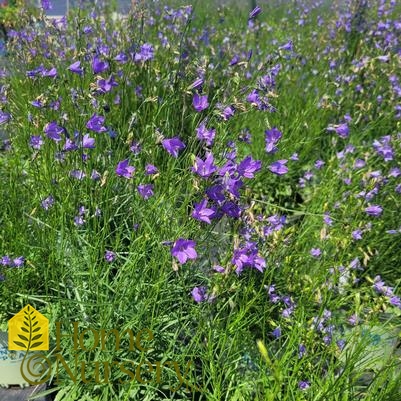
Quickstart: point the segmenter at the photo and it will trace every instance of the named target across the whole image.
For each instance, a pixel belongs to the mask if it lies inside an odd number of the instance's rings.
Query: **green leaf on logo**
[[[26,345],[21,342],[17,341],[13,341],[15,344],[26,349]]]
[[[41,334],[37,334],[39,335],[34,335],[36,336],[32,337],[32,341],[34,341],[38,339],[43,335]]]
[[[34,348],[41,345],[42,344],[44,343],[42,342],[38,342],[33,344],[32,343],[31,348]]]
[[[25,341],[28,341],[29,342],[28,338],[20,334],[18,334],[18,337]]]

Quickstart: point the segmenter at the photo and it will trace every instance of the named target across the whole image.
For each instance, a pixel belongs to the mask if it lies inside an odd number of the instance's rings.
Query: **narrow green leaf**
[[[34,333],[40,330],[42,328],[38,327],[34,329],[33,328],[32,333]]]
[[[19,334],[18,333],[18,337],[25,341],[29,341],[28,338],[23,335]]]
[[[21,327],[21,330],[27,333],[29,333],[29,330],[24,327]]]
[[[42,344],[44,343],[42,342],[38,342],[33,344],[32,343],[31,348],[34,348],[41,345]]]

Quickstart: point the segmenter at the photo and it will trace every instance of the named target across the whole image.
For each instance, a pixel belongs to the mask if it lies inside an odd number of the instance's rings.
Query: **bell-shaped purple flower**
[[[197,254],[196,249],[195,251],[196,242],[192,240],[188,240],[183,238],[180,238],[175,241],[174,245],[171,250],[171,254],[178,259],[179,263],[182,264],[186,263],[188,259],[192,259],[192,260],[196,259],[198,255]]]
[[[133,175],[135,171],[135,167],[129,165],[129,161],[130,160],[126,159],[122,161],[118,163],[118,164],[115,171],[118,176],[124,177],[128,179],[132,178]]]
[[[107,61],[104,61],[100,59],[97,55],[95,55],[92,61],[92,69],[94,74],[99,74],[105,71],[109,68],[109,65]]]
[[[162,141],[162,145],[166,151],[174,157],[177,158],[178,156],[179,151],[183,150],[185,148],[185,144],[177,137],[172,137],[174,138],[165,139]]]
[[[207,207],[207,199],[204,199],[201,203],[196,203],[193,211],[191,216],[195,219],[200,221],[205,222],[208,224],[212,224],[210,219],[215,215],[215,210]]]
[[[95,148],[95,138],[90,137],[89,134],[85,134],[82,140],[82,147],[85,148]]]
[[[200,112],[208,108],[209,105],[208,100],[208,96],[206,95],[200,95],[196,93],[195,93],[193,97],[193,106],[197,112]]]
[[[197,138],[200,140],[205,141],[207,146],[212,146],[215,137],[216,131],[215,129],[208,129],[204,123],[203,123],[198,127],[196,128]]]
[[[266,147],[265,145],[265,150],[268,154],[272,154],[276,153],[278,149],[277,148],[276,146],[280,139],[281,139],[282,135],[281,131],[280,131],[275,127],[271,128],[273,129],[267,130],[265,132],[265,141]]]
[[[153,196],[154,195],[153,188],[154,187],[153,184],[140,184],[137,188],[138,192],[142,198],[146,200]]]
[[[366,207],[365,210],[366,213],[371,216],[377,217],[381,215],[383,210],[381,206],[377,205],[373,205]]]
[[[258,6],[256,6],[249,14],[248,20],[249,18],[249,20],[253,19],[262,12],[262,9]]]
[[[44,127],[44,131],[48,138],[49,138],[57,142],[62,140],[61,134],[64,132],[64,128],[60,126],[54,121],[53,121],[49,123]]]
[[[240,177],[252,178],[254,177],[254,173],[260,170],[262,165],[261,161],[255,160],[251,156],[247,156],[244,160],[243,159],[237,167],[237,171]]]
[[[83,74],[83,70],[81,66],[79,65],[81,65],[80,61],[76,61],[67,68],[70,70],[70,71],[79,75],[81,75]]]
[[[287,160],[279,160],[275,162],[274,162],[269,166],[269,170],[273,173],[279,175],[283,175],[287,173],[288,171],[288,167],[286,166]]]
[[[105,119],[105,117],[95,114],[94,113],[88,122],[87,121],[86,128],[98,133],[105,132],[107,131],[107,127],[103,126]]]
[[[191,170],[203,178],[207,178],[211,176],[213,173],[217,171],[217,167],[213,164],[214,160],[213,155],[212,153],[208,153],[206,158],[205,161],[197,157],[196,158],[194,166]]]

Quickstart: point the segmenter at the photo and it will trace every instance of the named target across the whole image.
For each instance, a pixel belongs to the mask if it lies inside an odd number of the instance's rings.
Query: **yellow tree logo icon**
[[[12,318],[8,321],[8,346],[9,350],[21,350],[25,351],[48,350],[49,348],[49,326],[48,319],[28,304]]]

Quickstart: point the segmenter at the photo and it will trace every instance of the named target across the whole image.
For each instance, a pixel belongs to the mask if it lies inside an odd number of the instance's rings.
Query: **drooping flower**
[[[84,220],[83,216],[75,216],[74,219],[74,224],[77,226],[81,226],[85,224],[85,220]]]
[[[249,14],[248,20],[249,18],[249,20],[253,19],[262,12],[262,9],[258,6],[256,6]]]
[[[310,386],[310,383],[307,381],[300,381],[298,384],[298,388],[303,391],[307,390]]]
[[[67,68],[70,70],[70,71],[79,75],[81,75],[83,74],[83,70],[81,66],[80,67],[81,63],[80,61],[76,61]]]
[[[41,135],[36,136],[34,135],[30,137],[30,146],[34,149],[39,150],[44,143],[43,139],[42,139]]]
[[[255,268],[262,273],[266,265],[265,259],[258,254],[258,250],[255,243],[251,243],[246,246],[241,248],[234,249],[233,257],[232,258],[231,263],[236,266],[236,272],[239,276],[241,274],[245,267]]]
[[[379,294],[384,295],[389,297],[394,296],[393,289],[392,287],[387,286],[383,280],[382,280],[380,275],[376,275],[374,279],[374,283],[372,286],[373,289]]]
[[[191,294],[195,302],[199,303],[204,301],[208,299],[207,298],[206,291],[207,291],[206,287],[202,286],[200,287],[194,287],[192,291],[191,290]]]
[[[230,61],[229,66],[232,66],[237,65],[240,59],[238,55],[236,55],[238,54],[234,55]]]
[[[293,49],[293,44],[292,40],[289,40],[288,42],[278,48],[281,50],[292,51]]]
[[[281,131],[279,130],[275,127],[272,127],[274,128],[265,131],[265,145],[266,143],[265,149],[266,153],[271,154],[273,154],[277,152],[277,146],[276,146],[280,139],[281,139],[282,135]]]
[[[311,256],[316,257],[314,258],[318,258],[320,257],[322,252],[321,251],[319,248],[312,248],[310,252]]]
[[[0,264],[4,266],[10,266],[12,265],[12,261],[10,257],[7,255],[5,256],[3,256],[0,260]]]
[[[151,164],[147,164],[145,167],[145,174],[148,175],[154,175],[158,173],[158,169],[155,166]]]
[[[120,162],[119,162],[115,170],[117,175],[120,176],[124,177],[128,179],[132,178],[133,175],[135,171],[135,167],[129,165],[129,161],[130,160],[126,159]]]
[[[394,306],[399,307],[397,308],[401,309],[401,299],[397,296],[393,296],[389,299],[389,303]]]
[[[258,160],[254,160],[251,156],[247,156],[244,160],[243,159],[237,167],[237,171],[240,177],[253,178],[254,178],[254,173],[260,170],[261,168],[262,162]]]
[[[48,10],[52,10],[53,8],[52,4],[50,0],[41,0],[41,5],[43,9],[43,10],[48,11]]]
[[[224,121],[226,121],[230,119],[230,118],[234,116],[234,112],[235,112],[234,108],[232,106],[228,106],[224,108],[222,112],[222,117]]]
[[[188,90],[200,88],[203,85],[204,81],[202,78],[197,78],[188,88]]]
[[[101,177],[101,174],[96,170],[92,170],[91,175],[91,177],[90,178],[95,181],[99,181]]]
[[[279,175],[283,175],[287,173],[288,171],[288,167],[286,166],[287,160],[283,159],[285,160],[279,160],[275,162],[274,162],[269,166],[269,170],[273,173]]]
[[[86,128],[98,133],[105,132],[107,131],[107,128],[103,125],[105,120],[105,117],[98,115],[94,113],[89,120],[86,125]]]
[[[48,138],[53,140],[57,142],[62,140],[61,134],[65,131],[63,127],[60,126],[54,121],[51,122],[46,124],[45,128],[44,126],[44,131]]]
[[[362,233],[363,233],[361,229],[357,229],[357,230],[352,231],[351,235],[354,240],[361,240],[362,238]]]
[[[150,198],[150,197],[154,195],[153,188],[154,187],[153,184],[140,184],[137,188],[138,192],[142,198],[146,200]]]
[[[205,141],[207,146],[212,146],[215,137],[216,131],[215,129],[208,129],[204,123],[201,124],[201,125],[196,128],[197,135],[197,139]]]
[[[107,93],[111,91],[113,87],[119,86],[118,85],[118,84],[115,80],[113,75],[112,74],[109,78],[105,79],[98,79],[96,84],[97,84],[98,91],[101,93]]]
[[[379,155],[387,162],[393,160],[394,156],[394,151],[391,145],[391,135],[387,135],[382,137],[378,140],[374,140],[373,145],[373,147],[377,153]]]
[[[137,53],[135,53],[134,60],[134,61],[138,62],[139,61],[145,61],[152,60],[154,57],[154,49],[152,45],[148,43],[144,43],[141,47],[139,52]]]
[[[281,337],[282,331],[281,333],[281,329],[282,328],[279,327],[275,328],[272,332],[273,337],[276,339],[279,339],[277,338]]]
[[[212,153],[208,153],[206,158],[205,161],[204,161],[198,157],[196,157],[194,167],[192,167],[192,171],[194,172],[203,178],[207,178],[211,176],[213,173],[217,171],[217,167],[213,164],[214,160],[213,155]]]
[[[377,217],[381,215],[383,210],[381,206],[377,205],[373,205],[366,207],[365,210],[366,213],[371,216]]]
[[[52,68],[48,70],[44,69],[41,74],[43,76],[41,77],[46,77],[55,78],[57,75],[57,69],[54,67],[52,67]]]
[[[306,353],[306,348],[304,344],[300,344],[298,348],[298,358],[302,358]]]
[[[109,68],[109,63],[106,61],[101,60],[97,55],[95,55],[92,61],[92,69],[94,74],[99,74],[105,71]]]
[[[342,123],[338,125],[331,125],[326,129],[329,131],[333,131],[340,137],[344,139],[348,137],[349,135],[349,128],[347,123]]]
[[[85,172],[81,170],[73,170],[70,172],[70,176],[77,179],[78,180],[83,180],[86,176]]]
[[[140,142],[136,141],[133,141],[130,147],[130,151],[135,155],[139,155],[142,149]]]
[[[65,151],[73,151],[78,149],[78,147],[72,139],[66,138],[66,140],[63,149]]]
[[[212,224],[210,219],[215,215],[215,210],[207,207],[207,203],[208,203],[207,199],[205,199],[201,201],[203,202],[197,203],[195,204],[194,209],[191,215],[191,216],[197,220],[205,222],[208,224]]]
[[[224,193],[224,189],[223,185],[218,184],[207,188],[205,191],[208,197],[212,200],[217,203],[221,203],[224,202],[225,198]]]
[[[206,95],[198,95],[196,92],[193,97],[193,106],[197,112],[200,112],[208,108],[209,105],[208,100],[208,96]]]
[[[333,221],[331,217],[330,218],[330,214],[329,212],[325,212],[324,215],[323,219],[324,223],[330,226],[333,224]]]
[[[104,256],[106,261],[109,263],[113,262],[116,258],[116,254],[112,251],[108,250],[105,251],[105,256]]]
[[[231,201],[227,201],[222,205],[221,209],[227,216],[238,219],[240,216],[242,212],[242,210],[240,206],[236,203]]]
[[[177,158],[178,156],[179,151],[183,150],[185,148],[185,144],[177,137],[172,137],[174,138],[165,139],[162,141],[162,145],[166,151],[174,157]]]
[[[128,57],[125,53],[121,52],[113,59],[116,61],[121,64],[124,64],[128,62]]]
[[[195,249],[196,243],[196,242],[192,240],[188,240],[183,238],[180,238],[175,241],[173,248],[172,246],[171,252],[172,256],[177,258],[180,264],[182,264],[186,263],[188,259],[192,259],[193,260],[197,258],[197,253]]]
[[[19,256],[19,257],[13,259],[12,264],[15,267],[22,267],[24,265],[25,259],[23,256]]]
[[[0,111],[0,125],[1,125],[9,121],[11,117],[10,114],[2,111]]]
[[[82,140],[82,147],[85,148],[95,148],[95,138],[90,137],[89,134],[85,134]]]
[[[48,210],[54,205],[55,201],[54,197],[51,195],[41,201],[41,205],[43,209],[47,211]]]
[[[34,78],[36,77],[43,72],[45,66],[41,65],[40,66],[36,68],[33,70],[27,71],[26,74],[29,78]]]

